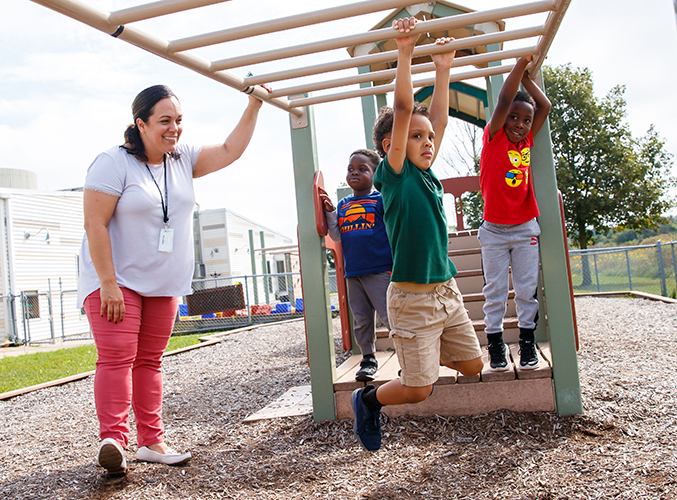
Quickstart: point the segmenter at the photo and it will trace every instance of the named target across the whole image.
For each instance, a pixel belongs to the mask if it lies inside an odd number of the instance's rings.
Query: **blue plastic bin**
[[[274,313],[291,313],[291,303],[289,302],[281,302],[275,305]]]
[[[188,305],[186,304],[179,304],[179,316],[188,316]]]
[[[297,313],[299,313],[303,312],[303,299],[301,298],[296,298],[295,301],[295,309]]]

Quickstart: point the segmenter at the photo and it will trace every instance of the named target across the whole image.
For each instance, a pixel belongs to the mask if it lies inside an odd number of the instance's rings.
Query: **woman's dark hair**
[[[375,172],[381,160],[379,156],[375,151],[368,149],[359,149],[351,153],[350,157],[358,154],[367,157],[369,161],[373,171]]]
[[[382,144],[383,139],[392,132],[394,114],[392,108],[388,106],[383,106],[374,126],[372,139],[376,150],[381,157],[381,158],[385,158],[386,154]],[[428,117],[429,113],[427,106],[418,102],[415,102],[412,114],[419,114]]]
[[[145,89],[138,94],[132,103],[133,123],[126,128],[124,135],[126,145],[120,146],[129,152],[128,153],[136,156],[146,163],[149,159],[145,153],[145,148],[141,138],[136,122],[139,117],[146,124],[154,111],[155,106],[161,99],[173,97],[179,100],[169,87],[162,85],[155,85]]]

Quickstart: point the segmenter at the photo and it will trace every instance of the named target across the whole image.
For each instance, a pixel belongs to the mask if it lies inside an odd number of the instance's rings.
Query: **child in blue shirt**
[[[353,314],[353,324],[355,337],[363,355],[360,367],[355,377],[358,381],[373,381],[378,375],[378,365],[375,355],[375,310],[388,328],[386,298],[392,267],[392,254],[383,219],[383,201],[380,193],[373,190],[373,176],[380,160],[379,156],[372,150],[360,149],[351,154],[348,165],[346,181],[353,190],[353,195],[341,199],[335,209],[326,193],[322,190],[320,194],[324,204],[330,237],[335,241],[340,241],[342,246],[349,303]]]

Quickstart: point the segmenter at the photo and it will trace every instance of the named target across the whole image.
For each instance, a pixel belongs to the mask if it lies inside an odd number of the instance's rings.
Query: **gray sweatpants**
[[[348,299],[353,315],[353,326],[356,341],[360,348],[363,355],[375,353],[376,336],[375,331],[375,311],[390,330],[387,314],[387,303],[386,298],[388,287],[390,283],[390,272],[381,273],[347,278]]]
[[[509,266],[512,271],[512,277],[519,328],[532,329],[536,327],[535,321],[538,310],[538,302],[535,297],[538,285],[539,267],[539,251],[538,238],[541,229],[535,218],[525,223],[516,225],[502,225],[484,221],[479,230],[478,237],[481,247],[482,262],[485,282],[483,293],[485,297],[484,312],[486,333],[498,333],[503,331],[503,320],[506,310],[509,287]]]

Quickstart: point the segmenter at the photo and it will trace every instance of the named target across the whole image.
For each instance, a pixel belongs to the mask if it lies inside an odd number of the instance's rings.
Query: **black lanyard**
[[[163,213],[163,220],[166,225],[169,221],[168,214],[168,194],[167,181],[166,158],[166,154],[163,160],[164,171],[164,175],[165,193],[163,200],[162,192],[153,175],[147,163],[145,161],[144,163],[150,175],[160,194],[161,198],[162,207]]]

